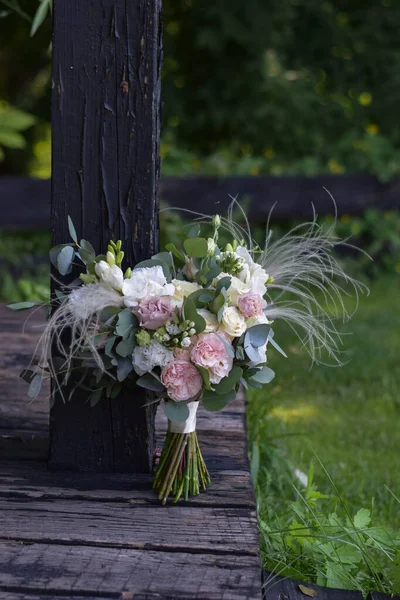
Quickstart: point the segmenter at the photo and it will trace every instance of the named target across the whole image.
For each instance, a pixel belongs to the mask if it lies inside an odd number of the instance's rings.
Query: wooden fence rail
[[[161,177],[160,198],[169,205],[207,213],[224,212],[230,201],[230,196],[236,197],[248,207],[247,213],[252,221],[266,219],[272,207],[276,202],[273,214],[275,219],[280,220],[288,218],[308,218],[312,213],[312,202],[320,215],[333,214],[333,203],[325,188],[332,194],[337,204],[339,214],[359,215],[368,208],[375,207],[383,210],[400,209],[400,180],[395,180],[386,184],[379,182],[376,177],[368,175],[322,175],[317,177],[272,177],[268,176],[250,177]],[[2,176],[0,180],[0,229],[47,229],[50,225],[50,201],[51,189],[50,180],[44,180],[21,177]]]

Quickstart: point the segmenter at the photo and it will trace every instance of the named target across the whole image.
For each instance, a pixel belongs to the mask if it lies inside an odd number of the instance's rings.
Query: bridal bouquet
[[[89,242],[78,238],[71,219],[68,224],[72,242],[53,248],[49,256],[61,275],[70,274],[74,260],[79,259],[85,268],[78,281],[57,292],[57,307],[52,313],[42,336],[39,360],[29,366],[22,376],[30,383],[29,396],[36,397],[44,377],[52,377],[55,383],[53,391],[59,391],[64,398],[65,389],[81,387],[87,390],[91,405],[95,405],[102,397],[115,398],[124,386],[144,388],[154,393],[154,401],[163,403],[168,422],[168,429],[153,486],[163,504],[171,493],[175,503],[182,496],[187,499],[209,485],[210,477],[203,459],[196,434],[196,414],[200,403],[208,411],[220,410],[235,398],[240,385],[260,388],[272,380],[275,374],[267,365],[267,347],[269,343],[285,356],[275,340],[272,325],[275,319],[284,319],[295,329],[300,326],[305,334],[304,340],[314,360],[322,349],[337,359],[338,339],[331,317],[311,289],[316,287],[331,305],[343,308],[342,289],[335,279],[343,277],[358,291],[361,285],[344,274],[331,252],[337,241],[330,230],[326,235],[314,220],[303,232],[295,230],[272,244],[268,236],[263,250],[255,244],[248,229],[243,229],[235,223],[230,212],[227,219],[216,216],[209,219],[202,218],[191,228],[180,249],[171,243],[150,259],[123,270],[121,241],[110,241],[105,255],[97,255]],[[227,229],[230,241],[222,246],[218,243],[221,228]],[[207,221],[210,232],[209,237],[201,237],[201,225]],[[27,302],[9,306],[16,310],[33,305]],[[289,300],[282,297],[283,291],[289,293]]]

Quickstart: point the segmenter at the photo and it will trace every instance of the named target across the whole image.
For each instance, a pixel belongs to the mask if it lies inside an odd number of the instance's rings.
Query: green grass
[[[291,333],[281,324],[276,326],[275,338],[288,354],[287,360],[271,349],[269,355],[269,364],[276,372],[276,378],[266,389],[249,391],[248,425],[251,443],[255,443],[260,452],[260,465],[269,466],[276,474],[264,470],[264,477],[276,477],[279,470],[279,462],[274,466],[277,448],[279,457],[283,452],[294,467],[306,473],[315,452],[328,471],[353,515],[360,507],[372,508],[374,523],[400,530],[400,514],[399,505],[387,490],[386,485],[399,497],[400,405],[400,301],[400,278],[381,277],[372,284],[370,297],[361,297],[359,309],[351,321],[341,328],[350,334],[345,339],[345,357],[349,362],[341,368],[315,366],[309,371],[310,362]],[[316,467],[315,480],[320,491],[332,493],[332,488],[321,467]],[[271,492],[271,486],[261,479],[261,472],[258,480],[261,494]],[[285,499],[293,498],[293,489],[283,487]]]

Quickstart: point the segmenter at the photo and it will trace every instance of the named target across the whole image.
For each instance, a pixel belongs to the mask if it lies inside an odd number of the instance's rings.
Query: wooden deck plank
[[[21,589],[32,592],[49,594],[61,592],[73,596],[109,597],[120,598],[122,592],[126,598],[130,592],[135,599],[142,594],[154,594],[158,598],[183,598],[194,597],[221,600],[240,600],[260,597],[259,586],[254,586],[259,574],[252,558],[244,556],[221,555],[216,557],[205,554],[198,554],[193,562],[193,556],[183,553],[176,553],[123,549],[100,548],[77,546],[72,547],[43,544],[22,545],[15,542],[2,542],[0,546],[0,574],[1,588],[11,591]]]
[[[45,463],[41,462],[20,461],[0,462],[0,497],[7,498],[32,498],[50,500],[62,499],[103,501],[112,502],[125,502],[133,504],[159,504],[156,496],[151,489],[151,475],[81,473],[63,472],[50,472]],[[206,505],[254,507],[250,477],[248,471],[212,471],[212,484],[208,491],[191,500],[190,505]]]
[[[162,549],[170,551],[182,551],[258,555],[257,522],[255,512],[245,508],[193,507],[186,505],[147,506],[113,502],[94,503],[90,501],[9,498],[0,500],[0,538],[21,541],[38,541],[71,544],[95,545],[108,547]]]
[[[321,587],[316,585],[302,582],[264,572],[263,577],[264,582],[263,591],[263,600],[305,600],[311,597],[314,590],[316,600],[363,600],[363,596],[359,591],[328,588]],[[298,586],[304,586],[303,590]],[[304,592],[304,587],[307,591],[307,593]]]
[[[198,425],[199,439],[213,482],[209,490],[189,502],[161,507],[151,489],[151,476],[130,474],[53,472],[47,471],[48,439],[48,390],[36,402],[28,402],[26,384],[17,377],[29,360],[38,338],[44,315],[37,313],[22,334],[23,313],[6,312],[0,305],[0,322],[5,322],[0,350],[0,455],[3,459],[0,465],[0,600],[50,600],[57,598],[91,599],[122,598],[139,600],[186,599],[220,600],[259,599],[261,595],[258,535],[253,492],[249,475],[244,420],[244,403],[241,397],[220,413],[199,412]],[[157,443],[162,446],[167,419],[160,409],[157,418]]]

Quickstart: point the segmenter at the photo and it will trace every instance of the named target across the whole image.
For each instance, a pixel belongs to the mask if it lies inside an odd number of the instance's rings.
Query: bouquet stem
[[[179,433],[168,431],[153,484],[153,488],[157,493],[164,506],[171,491],[174,497],[172,503],[177,503],[182,495],[188,501],[189,495],[194,496],[200,494],[200,483],[204,491],[211,482],[209,474],[201,453],[196,432],[184,433]]]

